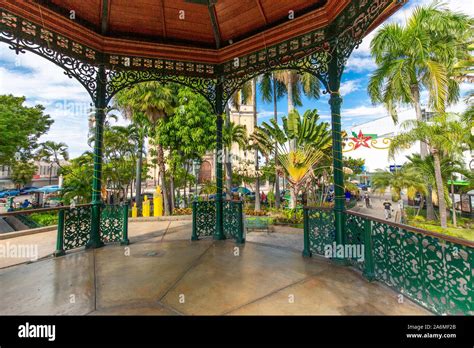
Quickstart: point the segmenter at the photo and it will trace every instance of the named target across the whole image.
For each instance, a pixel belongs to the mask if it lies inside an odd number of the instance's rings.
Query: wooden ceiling
[[[77,22],[98,33],[115,38],[141,40],[160,43],[177,44],[186,44],[193,46],[211,48],[221,48],[254,35],[282,23],[289,21],[290,12],[292,10],[295,18],[315,10],[322,9],[328,0],[214,0],[209,4],[208,0],[33,0],[33,2],[68,18],[73,10]]]
[[[266,47],[324,27],[331,23],[352,0],[0,0],[3,8],[99,51],[106,53],[123,54],[218,63],[239,55],[247,54]],[[390,11],[381,16],[380,22],[399,7],[395,1]]]

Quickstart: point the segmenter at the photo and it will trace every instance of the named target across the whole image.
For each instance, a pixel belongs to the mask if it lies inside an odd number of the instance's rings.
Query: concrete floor
[[[425,315],[430,313],[407,299],[399,303],[397,293],[377,282],[369,283],[358,272],[320,258],[303,259],[301,252],[282,246],[272,246],[250,242],[238,247],[231,241],[202,240],[195,242],[189,241],[190,223],[177,221],[156,223],[131,223],[131,245],[127,247],[110,245],[97,250],[77,251],[60,258],[46,258],[33,263],[10,266],[0,270],[0,315],[34,314],[107,315],[261,315],[353,315],[357,314],[378,315]]]

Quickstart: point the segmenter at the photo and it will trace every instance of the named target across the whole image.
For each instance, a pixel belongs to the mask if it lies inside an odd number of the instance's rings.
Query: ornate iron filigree
[[[100,232],[101,240],[105,243],[115,242],[119,242],[122,240],[123,222],[123,206],[117,205],[106,205],[102,210],[101,215],[100,228]]]
[[[364,249],[359,246],[364,246],[364,223],[365,219],[361,217],[355,215],[347,214],[345,222],[346,224],[346,244],[350,246],[352,251],[359,251]],[[365,261],[359,260],[359,255],[352,254],[352,258],[348,258],[350,263],[362,271],[364,271],[365,267]]]
[[[96,100],[97,80],[97,74],[98,68],[94,65],[99,55],[95,50],[73,41],[50,30],[41,27],[20,17],[3,10],[1,11],[0,32],[0,40],[9,44],[9,48],[15,50],[17,54],[29,51],[34,53],[54,63],[64,69],[67,76],[76,78],[86,89],[94,101]]]
[[[223,202],[224,234],[226,238],[233,239],[240,243],[244,242],[243,232],[244,234],[243,223],[242,202],[227,201]]]
[[[64,250],[68,250],[84,246],[86,245],[90,238],[91,226],[91,206],[82,206],[77,208],[65,209],[64,226]]]
[[[325,256],[325,247],[328,245],[332,245],[335,241],[335,230],[334,219],[335,221],[334,211],[330,210],[313,208],[308,208],[308,219],[307,223],[310,243],[309,244],[311,253],[315,253],[322,256]]]
[[[178,83],[189,87],[196,92],[202,94],[214,108],[216,104],[216,80],[209,77],[208,78],[193,76],[187,76],[179,75],[170,70],[151,68],[148,70],[126,70],[120,69],[112,70],[108,70],[107,74],[106,103],[108,103],[115,94],[121,90],[141,82],[156,81],[163,83]]]
[[[214,236],[216,231],[216,205],[214,201],[210,201],[206,202],[193,202],[193,233],[197,239],[203,236]]]
[[[373,222],[373,238],[376,279],[396,289],[413,300],[439,314],[474,314],[472,306],[474,293],[472,278],[473,255],[472,248],[447,241],[442,241],[433,237],[405,230],[401,228],[378,222]]]

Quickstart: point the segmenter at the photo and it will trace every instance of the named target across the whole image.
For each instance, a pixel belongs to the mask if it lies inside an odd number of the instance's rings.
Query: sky
[[[89,149],[87,144],[88,126],[88,116],[91,105],[91,98],[79,82],[66,76],[63,70],[47,60],[29,52],[25,54],[16,55],[6,44],[0,42],[0,94],[12,94],[16,96],[25,96],[27,105],[32,106],[40,103],[47,108],[45,112],[51,116],[54,122],[49,132],[42,137],[41,141],[52,140],[58,142],[63,142],[68,145],[71,158],[77,157]],[[343,128],[345,128],[385,116],[386,112],[383,106],[373,106],[367,94],[367,85],[371,74],[377,66],[370,55],[370,42],[376,31],[367,36],[358,49],[354,51],[347,63],[340,90],[344,100],[342,110]],[[303,96],[303,106],[297,109],[302,113],[308,109],[318,109],[323,121],[330,121],[328,99],[328,95],[322,95],[319,100],[309,100]],[[412,0],[390,18],[388,22],[398,22],[403,23],[409,17],[415,6],[429,4],[432,0]],[[471,0],[448,0],[444,2],[453,10],[463,12],[474,17],[474,7]],[[258,94],[258,122],[268,121],[273,115],[273,104],[262,102]],[[287,102],[285,97],[278,102],[277,108],[280,116],[287,114]],[[462,102],[450,108],[452,112],[460,112],[464,110],[465,106]],[[461,87],[461,94],[465,93],[472,87],[464,83]],[[119,120],[118,124],[126,124],[125,120]]]

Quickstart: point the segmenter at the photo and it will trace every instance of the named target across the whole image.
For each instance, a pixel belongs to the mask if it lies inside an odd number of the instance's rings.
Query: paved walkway
[[[221,241],[205,240],[190,242],[190,222],[177,222],[130,223],[132,245],[125,247],[113,245],[94,250],[73,252],[59,258],[47,258],[36,262],[8,267],[0,270],[0,315],[32,314],[109,315],[113,314],[130,315],[198,315],[232,314],[247,315],[263,314],[300,315],[328,314],[341,315],[370,314],[374,315],[395,314],[419,315],[430,313],[406,299],[403,303],[398,303],[398,294],[378,282],[369,283],[355,270],[334,264],[323,258],[302,258],[300,250],[295,250],[291,247],[263,245],[261,239],[258,244],[248,240],[253,238],[249,233],[247,243],[237,248],[233,241]],[[270,238],[281,239],[284,232],[278,232]],[[299,238],[298,233],[290,234],[294,238]]]

